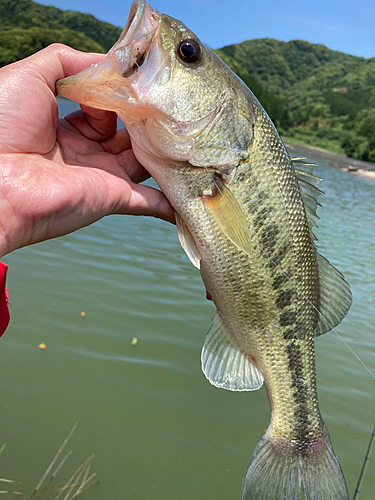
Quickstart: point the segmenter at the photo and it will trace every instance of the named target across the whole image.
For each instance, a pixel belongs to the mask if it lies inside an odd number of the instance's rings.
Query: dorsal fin
[[[319,278],[320,304],[319,309],[320,315],[314,331],[315,336],[321,335],[329,331],[338,325],[346,315],[352,303],[352,297],[349,285],[346,281],[344,277],[331,263],[316,251],[316,256]]]
[[[259,389],[263,383],[263,377],[260,371],[240,349],[235,344],[233,340],[223,324],[218,312],[216,312],[210,329],[206,337],[201,356],[203,372],[212,385],[229,390],[236,391],[251,391]]]
[[[316,212],[318,206],[321,206],[317,198],[324,193],[317,187],[321,180],[321,179],[313,174],[313,168],[316,164],[305,162],[303,158],[290,158],[295,171],[305,208],[309,227],[312,239],[316,240],[313,230],[314,227],[318,227],[317,222],[319,218]]]
[[[352,303],[352,297],[349,285],[342,274],[326,259],[317,252],[315,252],[318,270],[320,293],[320,303],[319,310],[320,314],[314,332],[315,336],[321,335],[329,331],[338,325],[346,315]],[[290,158],[296,174],[305,208],[311,236],[313,242],[317,239],[313,233],[313,227],[317,227],[316,221],[320,219],[316,213],[316,209],[320,205],[317,200],[323,192],[317,187],[321,180],[313,174],[313,168],[315,164],[306,162],[304,158]]]

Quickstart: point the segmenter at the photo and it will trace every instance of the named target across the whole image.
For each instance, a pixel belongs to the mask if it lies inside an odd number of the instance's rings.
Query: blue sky
[[[256,1],[246,0],[190,0],[186,1],[166,0],[150,0],[150,5],[158,10],[181,20],[196,33],[199,38],[213,48],[217,48],[248,39],[269,37],[285,41],[301,39],[314,43],[321,43],[332,49],[364,57],[375,57],[375,0],[315,0],[307,2],[303,0],[260,0]],[[47,5],[52,4],[62,9],[69,9],[89,13],[101,20],[123,27],[126,21],[131,1],[125,0],[37,0]]]

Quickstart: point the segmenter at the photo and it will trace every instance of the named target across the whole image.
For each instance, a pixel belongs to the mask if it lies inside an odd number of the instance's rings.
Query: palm
[[[93,222],[110,213],[126,213],[156,215],[171,220],[172,210],[160,193],[148,187],[137,185],[149,176],[134,157],[128,135],[124,129],[116,130],[116,117],[114,113],[84,108],[58,121],[54,87],[56,78],[66,76],[60,69],[58,76],[51,70],[50,80],[34,69],[30,72],[20,71],[21,62],[0,71],[0,93],[0,174],[2,178],[0,185],[0,194],[10,229],[5,237],[8,241],[6,251],[67,233]],[[98,56],[87,55],[80,62],[70,61],[69,73],[73,73],[98,60]],[[12,92],[9,100],[9,89],[18,89]]]

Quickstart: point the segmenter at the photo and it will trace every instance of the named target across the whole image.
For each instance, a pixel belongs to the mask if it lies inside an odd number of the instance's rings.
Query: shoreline
[[[368,180],[375,181],[375,164],[368,162],[335,154],[323,149],[311,146],[304,146],[288,142],[284,142],[284,144],[291,156],[298,154],[299,155],[308,156],[312,156],[316,158],[321,158],[329,166],[348,173],[359,176]]]

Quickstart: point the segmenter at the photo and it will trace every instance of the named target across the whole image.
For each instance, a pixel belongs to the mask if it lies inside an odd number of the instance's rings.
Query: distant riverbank
[[[375,181],[375,164],[344,156],[335,154],[323,149],[311,146],[305,146],[289,143],[291,142],[283,142],[291,156],[312,156],[316,158],[324,160],[324,163],[334,168],[371,180]]]

